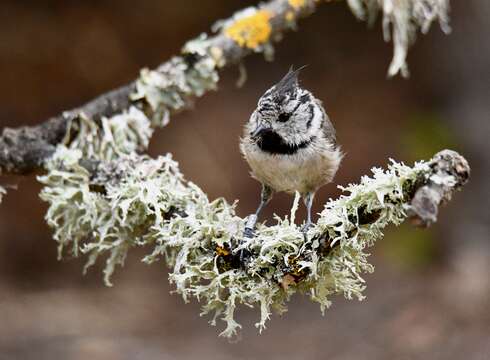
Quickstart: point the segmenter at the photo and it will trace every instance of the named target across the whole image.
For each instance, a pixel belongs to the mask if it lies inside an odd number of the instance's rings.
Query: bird
[[[285,76],[263,94],[245,126],[243,135],[240,139],[240,150],[251,169],[251,176],[262,184],[261,199],[256,212],[247,218],[243,236],[247,238],[253,238],[259,214],[272,198],[275,192],[285,192],[291,194],[300,193],[307,210],[307,219],[301,230],[306,239],[307,233],[312,225],[312,207],[315,195],[319,188],[333,180],[343,158],[343,154],[336,140],[336,131],[321,102],[308,90],[300,86],[298,76],[303,67],[295,70],[291,67]]]

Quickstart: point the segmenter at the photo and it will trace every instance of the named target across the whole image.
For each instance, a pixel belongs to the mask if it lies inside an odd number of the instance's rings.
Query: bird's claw
[[[247,227],[245,227],[244,232],[243,234],[244,238],[253,238],[255,236],[255,232],[253,228]]]

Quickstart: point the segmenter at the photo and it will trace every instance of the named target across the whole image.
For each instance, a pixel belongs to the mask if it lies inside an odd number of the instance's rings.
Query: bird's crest
[[[294,89],[298,87],[298,76],[300,71],[306,67],[306,65],[295,70],[291,67],[286,75],[275,85],[274,92],[277,97],[280,98],[284,97],[285,95],[294,91]]]

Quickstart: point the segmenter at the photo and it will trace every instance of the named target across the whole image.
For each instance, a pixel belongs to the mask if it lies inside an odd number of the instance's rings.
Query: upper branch
[[[108,117],[129,107],[130,101],[129,96],[135,89],[135,84],[133,83],[112,91],[103,95],[81,107],[65,112],[55,117],[50,118],[45,122],[33,127],[24,126],[17,128],[5,128],[0,137],[0,174],[16,174],[27,175],[42,167],[44,161],[54,153],[57,144],[63,143],[66,138],[70,124],[82,114],[98,121],[103,117]]]
[[[215,73],[217,69],[236,63],[252,52],[268,52],[271,42],[278,39],[285,30],[294,28],[297,20],[312,13],[315,8],[316,0],[271,0],[257,8],[249,8],[237,13],[228,20],[219,22],[214,36],[208,38],[203,36],[186,44],[180,56],[175,57],[164,63],[154,72],[144,71],[139,79],[132,83],[100,96],[84,105],[56,116],[36,126],[4,129],[0,138],[0,173],[21,174],[28,174],[43,166],[44,161],[52,155],[57,144],[64,143],[69,144],[74,135],[69,130],[77,131],[77,122],[82,116],[99,124],[102,119],[121,113],[133,105],[145,111],[149,118],[158,119],[151,122],[153,126],[164,125],[166,121],[161,119],[187,106],[192,99],[214,88],[218,78]],[[157,105],[151,98],[156,92],[159,96]]]

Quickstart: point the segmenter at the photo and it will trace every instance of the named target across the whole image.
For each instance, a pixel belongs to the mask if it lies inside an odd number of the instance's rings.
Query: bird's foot
[[[242,248],[239,252],[239,257],[240,263],[243,267],[247,260],[250,255],[250,251],[246,248]],[[252,239],[255,235],[255,231],[253,227],[247,226],[244,228],[243,237],[245,239]],[[242,245],[246,241],[242,240],[240,245]]]

